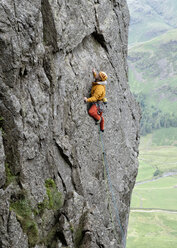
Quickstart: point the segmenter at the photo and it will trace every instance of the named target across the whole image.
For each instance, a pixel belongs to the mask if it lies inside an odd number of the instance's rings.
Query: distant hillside
[[[132,47],[129,51],[128,61],[129,63],[129,80],[130,86],[132,91],[136,96],[141,105],[142,111],[143,116],[141,126],[142,124],[142,134],[148,133],[157,128],[164,127],[177,126],[177,115],[176,111],[177,107],[177,29],[174,29],[158,37],[146,42],[137,45]]]
[[[129,45],[132,45],[134,43],[146,41],[151,39],[172,29],[177,28],[177,1],[175,0],[155,0],[151,1],[147,0],[127,0],[127,1],[129,8],[131,19],[129,31]]]

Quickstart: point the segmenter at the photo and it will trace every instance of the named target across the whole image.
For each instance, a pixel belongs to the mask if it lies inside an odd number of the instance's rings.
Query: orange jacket
[[[96,102],[101,100],[105,97],[106,91],[106,86],[96,82],[93,82],[92,85],[91,93],[91,97],[87,99],[87,102]]]

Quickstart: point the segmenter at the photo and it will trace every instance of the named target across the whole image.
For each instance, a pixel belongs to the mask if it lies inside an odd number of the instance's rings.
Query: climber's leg
[[[96,104],[93,104],[89,110],[88,112],[90,116],[92,116],[95,120],[99,121],[100,119],[100,115],[98,114],[98,110]]]
[[[102,111],[100,114],[101,118],[100,127],[100,129],[103,133],[104,131],[104,117],[102,115]]]

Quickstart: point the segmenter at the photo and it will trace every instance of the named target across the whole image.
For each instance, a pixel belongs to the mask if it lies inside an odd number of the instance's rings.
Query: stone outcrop
[[[105,115],[105,124],[104,143],[112,184],[114,189],[122,227],[126,234],[128,220],[131,194],[135,181],[138,164],[139,122],[139,108],[131,94],[127,82],[127,45],[129,16],[126,1],[122,0],[89,0],[85,1],[77,0],[1,0],[0,7],[0,153],[0,247],[21,248],[34,247],[38,248],[53,247],[77,247],[92,248],[103,247],[107,248],[124,247],[119,224],[117,224],[112,203],[108,200],[104,174],[103,159],[98,127],[88,115],[87,106],[83,101],[83,96],[89,96],[92,79],[92,68],[106,71],[109,77],[107,89],[108,109]],[[112,210],[113,216],[110,215],[109,206]]]

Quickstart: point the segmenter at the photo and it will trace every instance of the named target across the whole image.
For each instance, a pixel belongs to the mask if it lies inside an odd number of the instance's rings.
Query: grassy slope
[[[177,69],[177,30],[170,29],[176,28],[177,20],[176,21],[177,0],[152,0],[154,1],[144,0],[139,1],[131,0],[127,0],[129,7],[131,16],[131,22],[129,34],[129,56],[133,53],[139,53],[140,60],[136,61],[129,61],[130,66],[129,75],[130,86],[133,93],[138,93],[143,92],[147,97],[147,104],[156,106],[164,112],[176,112],[177,102],[176,86],[177,78],[176,67]],[[127,243],[127,248],[166,248],[177,247],[177,215],[170,213],[149,213],[131,212],[130,216]],[[157,168],[163,172],[173,170],[177,170],[177,149],[176,145],[177,137],[177,129],[172,128],[161,129],[141,138],[140,153],[140,163],[137,181],[152,179],[153,175]],[[135,186],[132,198],[132,206],[137,207],[152,207],[177,209],[176,199],[177,194],[176,192],[177,178],[168,177],[150,183]],[[148,11],[148,4],[156,11]],[[160,36],[159,35],[169,30],[171,31],[164,35]],[[136,60],[137,56],[132,55]],[[157,38],[150,40],[155,37]]]
[[[149,21],[148,23],[149,17],[145,18],[144,17],[143,21],[135,25],[129,27],[129,45],[130,47],[134,45],[140,43],[138,42],[143,42],[153,38],[172,29],[172,27],[164,22],[163,20],[156,18],[150,22],[149,24]],[[142,28],[146,25],[146,29]],[[147,31],[147,30],[151,30],[152,31]]]
[[[165,177],[167,178],[162,178],[158,180],[140,185],[137,185],[134,190],[134,192],[131,203],[131,207],[134,208],[156,208],[160,209],[177,210],[177,178],[173,177]]]
[[[177,128],[163,128],[158,130],[157,130],[151,134],[144,136],[141,137],[140,151],[139,158],[139,163],[140,161],[138,175],[136,181],[138,182],[151,179],[153,178],[153,175],[158,168],[162,173],[170,171],[177,171],[177,144],[176,146],[177,138]]]
[[[130,12],[131,20],[129,31],[129,45],[130,45],[152,39],[153,38],[172,29],[177,27],[177,17],[176,13],[177,9],[177,1],[175,0],[152,0],[154,1],[144,0],[139,1],[133,0],[127,0]]]
[[[131,212],[129,221],[129,225],[127,243],[127,248],[155,248],[166,248],[177,247],[177,234],[176,230],[177,222],[177,215],[173,213],[161,213],[153,212],[149,213]],[[174,140],[177,140],[177,128],[168,128],[164,130],[160,129],[144,137],[141,137],[140,150],[140,163],[137,181],[144,181],[152,179],[153,175],[157,168],[163,172],[172,171],[177,171],[177,146],[171,144],[174,144]],[[134,189],[132,197],[131,206],[133,208],[157,208],[162,209],[177,210],[177,176],[160,178],[158,180],[141,184],[137,184]],[[163,147],[162,145],[162,141],[165,140]]]
[[[127,248],[168,248],[177,247],[177,234],[176,230],[177,222],[177,216],[176,214],[168,213],[131,213],[131,215],[128,232]]]
[[[160,109],[164,112],[176,112],[177,106],[177,87],[176,83],[177,79],[177,29],[169,31],[165,34],[150,41],[145,42],[129,49],[129,79],[130,87],[133,93],[138,93],[143,92],[147,97],[147,104],[154,105]]]

